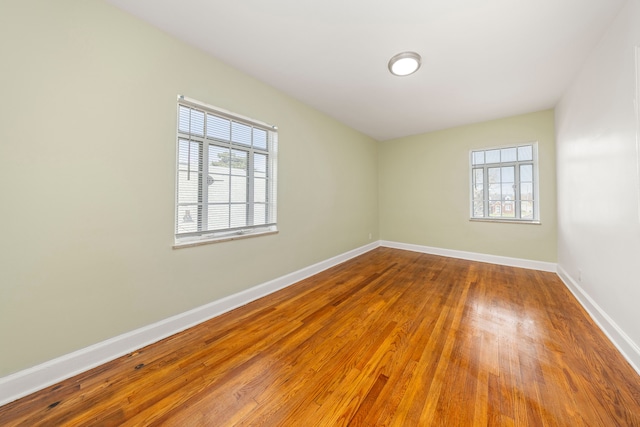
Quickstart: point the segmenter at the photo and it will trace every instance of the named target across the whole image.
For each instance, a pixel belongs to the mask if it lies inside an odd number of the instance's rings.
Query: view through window
[[[178,105],[176,218],[175,227],[176,244],[196,240],[226,238],[236,235],[252,234],[276,230],[276,179],[277,131],[274,127],[179,97]]]
[[[509,220],[520,221],[538,221],[537,172],[537,142],[520,145],[471,151],[471,217],[477,219]]]

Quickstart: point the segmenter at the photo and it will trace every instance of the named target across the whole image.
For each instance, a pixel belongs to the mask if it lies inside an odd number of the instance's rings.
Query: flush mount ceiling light
[[[414,52],[402,52],[392,57],[388,63],[388,67],[391,73],[397,76],[406,76],[412,74],[417,71],[420,67],[421,63],[421,59],[420,55]]]

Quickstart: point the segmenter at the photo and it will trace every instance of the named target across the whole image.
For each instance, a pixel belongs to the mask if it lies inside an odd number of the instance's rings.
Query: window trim
[[[277,222],[277,171],[278,127],[251,118],[180,95],[177,96],[176,132],[176,167],[174,203],[174,249],[229,241],[274,234],[278,233]],[[253,153],[264,154],[268,156],[265,180],[267,181],[267,195],[266,208],[269,213],[266,224],[249,225],[215,230],[200,231],[178,234],[179,211],[180,141],[185,139],[185,133],[180,131],[180,106],[196,109],[215,116],[255,128],[267,131],[267,145],[264,149],[224,140],[217,139],[207,134],[207,128],[202,136],[189,133],[189,141],[197,141],[201,144],[199,149],[204,164],[209,161],[204,158],[204,153],[208,151],[211,146],[228,146],[230,150],[239,149],[247,152],[247,215],[253,211],[253,183],[249,184],[253,176],[251,169],[253,162]],[[205,203],[208,196],[207,191],[203,191],[201,203]],[[233,204],[229,198],[229,205]],[[211,174],[206,168],[202,173],[206,171]]]
[[[540,208],[540,200],[539,191],[540,187],[539,170],[538,141],[527,141],[525,142],[478,148],[469,149],[468,176],[469,192],[469,221],[476,222],[486,222],[541,225]],[[508,165],[512,164],[517,166],[523,163],[531,163],[533,176],[532,178],[533,192],[533,219],[512,218],[504,217],[491,217],[487,216],[479,217],[474,217],[474,170],[480,166],[485,169],[488,164],[474,165],[473,160],[473,153],[483,151],[499,150],[511,148],[518,148],[525,146],[532,146],[532,161],[520,161],[492,163],[489,165]],[[520,195],[520,189],[519,184],[514,202],[518,203],[521,202]],[[488,207],[489,199],[482,199],[485,203],[485,212],[488,212]],[[514,175],[514,180],[520,184],[519,180]],[[484,184],[488,191],[488,180]],[[515,171],[515,173],[519,176],[519,171]],[[521,210],[518,207],[517,211]]]

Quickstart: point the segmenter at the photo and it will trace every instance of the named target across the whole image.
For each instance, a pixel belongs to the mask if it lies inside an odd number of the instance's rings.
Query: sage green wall
[[[105,3],[94,0],[2,0],[0,15],[0,51],[2,55],[0,125],[0,237],[0,377],[229,295],[377,240],[377,143],[318,112],[184,44]],[[180,94],[279,126],[279,234],[243,240],[176,250],[172,249],[174,212],[176,96]]]
[[[550,110],[387,141],[379,144],[379,207],[380,235],[383,240],[456,250],[550,262],[556,262],[556,195],[554,113]],[[505,145],[538,140],[539,160],[541,225],[469,222],[469,151],[473,149]]]

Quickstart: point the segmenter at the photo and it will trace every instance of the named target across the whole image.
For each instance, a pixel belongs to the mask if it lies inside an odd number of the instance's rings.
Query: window
[[[177,176],[175,238],[177,245],[206,240],[231,239],[246,235],[277,231],[276,222],[276,197],[277,131],[275,127],[227,112],[180,96],[178,102],[177,149]]]
[[[479,219],[536,222],[539,220],[538,210],[537,177],[537,142],[514,146],[471,151],[471,219]]]

